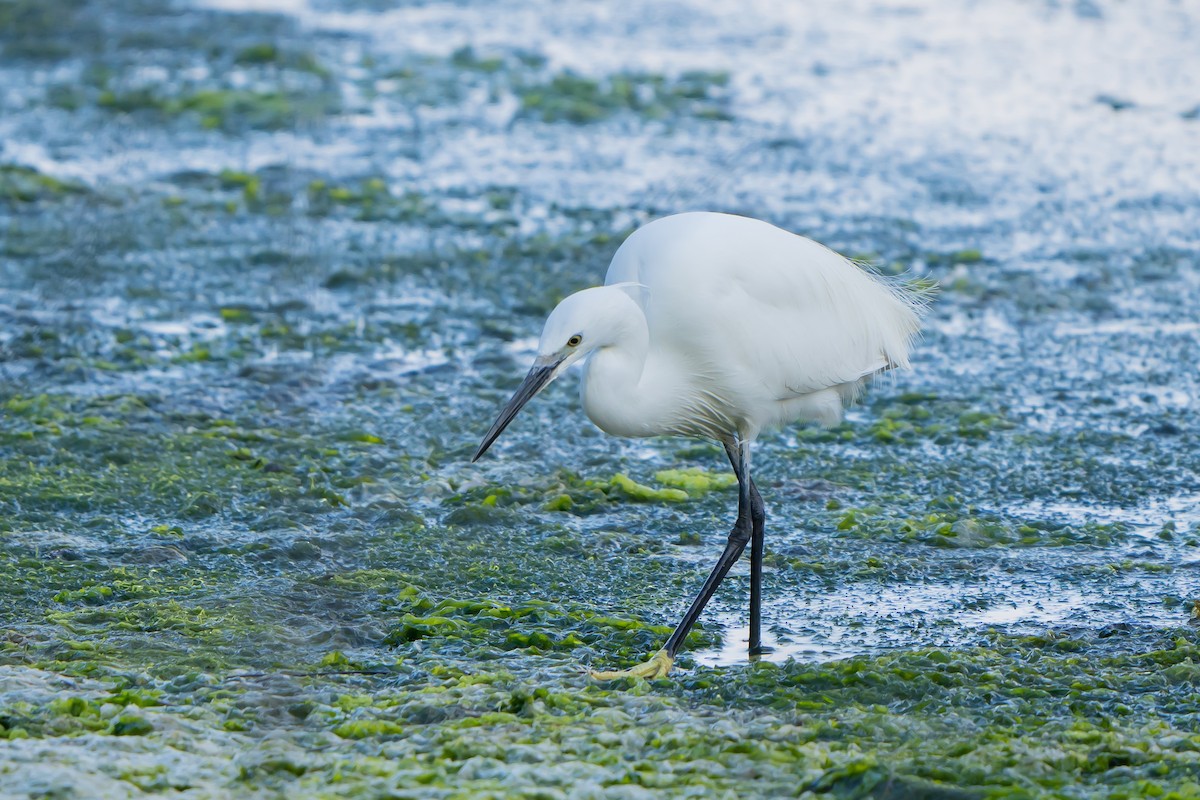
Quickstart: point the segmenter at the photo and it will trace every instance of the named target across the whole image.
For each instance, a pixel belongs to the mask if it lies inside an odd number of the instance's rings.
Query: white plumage
[[[910,346],[919,329],[920,301],[822,245],[759,220],[726,214],[695,212],[659,219],[634,232],[615,253],[604,283],[634,301],[635,309],[617,300],[604,303],[611,323],[627,334],[614,349],[592,352],[582,390],[585,411],[597,425],[613,435],[642,436],[665,434],[699,435],[719,439],[734,433],[751,442],[760,431],[802,419],[834,424],[868,378],[889,367],[907,367]],[[553,334],[593,320],[566,301],[560,308],[575,317],[560,320],[552,313],[539,353],[544,354],[563,345]],[[646,340],[638,323],[619,319],[623,314],[643,315]],[[609,359],[635,362],[611,369]],[[600,304],[599,292],[586,297]]]
[[[484,439],[473,458],[478,459],[527,402],[572,363],[587,359],[581,392],[585,411],[595,424],[610,434],[636,437],[669,434],[710,437],[723,443],[739,480],[739,515],[726,549],[698,597],[662,651],[633,671],[598,674],[602,677],[664,675],[670,668],[675,652],[711,594],[752,538],[751,651],[760,650],[760,588],[764,510],[750,474],[750,445],[762,430],[805,419],[832,425],[841,419],[843,408],[872,376],[890,368],[908,366],[910,347],[919,330],[923,301],[918,293],[891,283],[822,245],[759,220],[719,213],[697,212],[666,217],[650,223],[629,236],[613,257],[603,286],[577,292],[562,301],[546,319],[533,368]]]

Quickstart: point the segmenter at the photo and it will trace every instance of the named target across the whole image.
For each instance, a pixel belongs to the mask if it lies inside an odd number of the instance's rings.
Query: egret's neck
[[[655,389],[652,370],[647,370],[650,347],[648,327],[641,307],[626,295],[626,302],[617,304],[609,341],[591,354],[585,370],[581,391],[584,408],[590,419],[603,430],[614,435],[632,437],[656,435],[665,432],[664,412],[668,410]]]

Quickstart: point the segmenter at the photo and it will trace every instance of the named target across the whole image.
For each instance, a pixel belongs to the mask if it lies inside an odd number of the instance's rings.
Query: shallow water
[[[1199,540],[1200,260],[1200,17],[1185,4],[1141,7],[1118,3],[635,3],[419,3],[396,8],[369,0],[57,2],[0,5],[0,576],[9,590],[0,649],[0,780],[16,796],[319,795],[337,783],[360,796],[627,795],[837,792],[842,796],[925,796],[934,791],[1080,797],[1193,791],[1200,741],[1190,677]],[[481,435],[528,366],[544,316],[566,293],[598,282],[623,236],[652,217],[698,207],[762,216],[880,267],[941,284],[911,371],[880,381],[836,430],[798,427],[763,437],[754,458],[768,513],[765,625],[775,652],[750,665],[744,653],[748,573],[740,564],[714,599],[671,684],[594,687],[580,677],[580,664],[631,664],[659,647],[719,551],[735,500],[730,489],[642,503],[612,483],[620,473],[657,490],[664,468],[726,469],[719,448],[680,440],[616,441],[597,432],[578,409],[576,376],[540,396],[478,465],[467,463]]]

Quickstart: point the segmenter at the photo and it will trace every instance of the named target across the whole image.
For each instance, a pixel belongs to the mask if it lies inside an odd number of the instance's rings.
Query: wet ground
[[[0,796],[9,797],[843,797],[1191,797],[1200,794],[1200,635],[1193,626],[1200,578],[1200,14],[1185,4],[1138,6],[1114,2],[718,4],[382,3],[371,0],[0,1]],[[744,565],[723,585],[669,681],[593,684],[582,668],[632,665],[660,646],[720,550],[735,501],[718,447],[684,440],[617,441],[598,433],[580,411],[572,377],[537,399],[479,465],[467,459],[528,364],[544,315],[567,293],[598,282],[622,237],[656,215],[700,207],[756,215],[942,288],[911,371],[880,382],[838,429],[795,428],[763,437],[754,461],[768,509],[765,624],[777,652],[752,665],[743,656],[748,585]]]

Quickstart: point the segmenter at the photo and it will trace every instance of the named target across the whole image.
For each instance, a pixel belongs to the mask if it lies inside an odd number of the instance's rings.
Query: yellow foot
[[[673,666],[673,659],[665,649],[661,649],[647,661],[627,670],[609,671],[602,671],[588,670],[592,679],[605,681],[633,677],[647,679],[654,679],[666,677]]]

